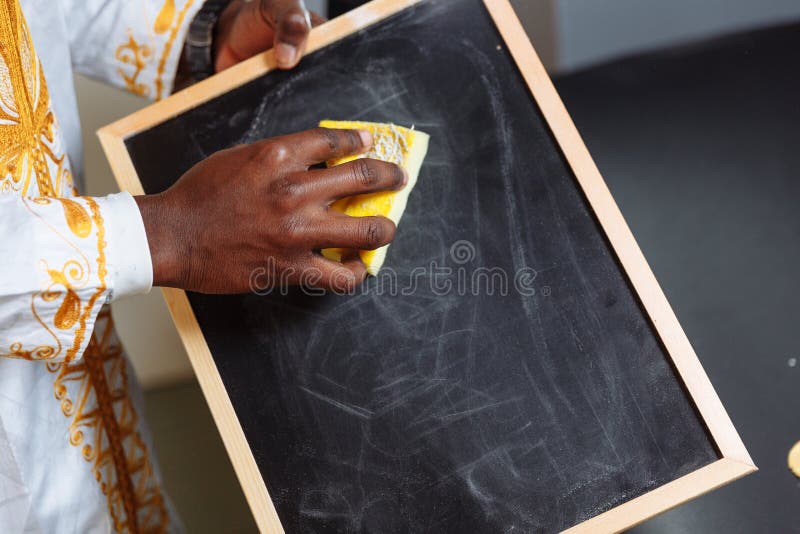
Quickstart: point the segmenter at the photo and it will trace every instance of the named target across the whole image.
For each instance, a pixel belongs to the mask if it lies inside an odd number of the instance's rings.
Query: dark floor
[[[797,275],[800,262],[800,152],[796,146],[800,130],[800,71],[794,67],[800,58],[800,24],[762,30],[613,63],[560,79],[557,87],[599,168],[759,471],[639,526],[636,533],[709,532],[800,532],[800,486],[786,466],[787,453],[800,436],[800,369],[796,364],[800,348],[798,341],[800,279]]]

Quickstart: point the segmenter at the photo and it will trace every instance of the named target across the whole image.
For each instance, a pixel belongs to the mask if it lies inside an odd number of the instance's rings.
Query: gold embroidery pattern
[[[33,360],[51,360],[44,364],[55,375],[54,392],[64,415],[69,418],[69,441],[91,465],[92,471],[107,501],[110,516],[117,532],[165,532],[169,521],[162,492],[146,445],[138,429],[139,419],[129,392],[126,359],[114,333],[114,327],[107,307],[98,313],[93,334],[87,332],[89,319],[106,289],[106,247],[104,222],[98,205],[92,198],[62,198],[76,195],[67,157],[62,149],[43,71],[17,0],[0,1],[0,193],[18,193],[32,216],[45,224],[74,251],[74,258],[67,259],[60,265],[50,265],[43,259],[41,263],[49,278],[49,286],[31,297],[30,313],[54,340],[54,344],[25,348],[19,341],[9,347],[10,356]],[[135,49],[118,51],[123,63],[128,52],[133,53],[128,63],[137,69],[130,81],[134,87],[139,87],[138,76],[151,52]],[[61,205],[66,225],[54,227],[38,211],[36,206],[54,206],[55,201]],[[62,363],[54,362],[64,351],[55,330],[74,330],[73,341],[64,354]],[[95,238],[97,258],[88,258],[75,241]],[[97,286],[85,303],[81,302],[81,291],[88,287],[93,275],[98,278]],[[59,305],[51,317],[41,317],[36,304],[47,303],[50,310],[55,301]],[[80,348],[88,333],[90,337],[83,359],[79,357]]]
[[[98,283],[93,294],[84,307],[77,292],[89,284],[93,266],[89,259],[56,228],[51,227],[51,231],[75,250],[77,259],[69,259],[59,268],[52,268],[46,260],[41,260],[41,264],[50,277],[50,285],[31,296],[31,312],[39,324],[54,338],[55,346],[39,346],[32,350],[25,350],[20,342],[12,344],[8,356],[26,359],[51,359],[61,356],[63,347],[53,329],[70,330],[77,325],[74,332],[72,345],[67,351],[64,359],[68,362],[75,358],[86,336],[87,322],[97,304],[97,300],[105,293],[107,271],[105,249],[106,245],[104,223],[98,206],[95,200],[89,197],[82,197],[89,207],[91,216],[77,200],[64,198],[54,199],[46,197],[32,199],[34,204],[49,205],[56,199],[62,205],[67,225],[74,236],[83,239],[90,237],[93,228],[96,228],[96,235],[98,255],[96,259]],[[62,302],[53,316],[53,328],[50,327],[37,310],[37,302],[51,303],[59,300]],[[28,206],[28,200],[23,200],[33,216],[48,224],[43,218]]]
[[[129,31],[127,42],[116,49],[115,58],[124,65],[128,66],[132,65],[134,70],[131,74],[126,74],[126,70],[120,67],[117,70],[129,91],[140,96],[149,96],[149,89],[147,85],[138,81],[139,76],[148,63],[152,58],[153,51],[151,47],[144,45],[140,45],[134,38],[131,32]]]
[[[55,197],[70,193],[73,188],[68,160],[60,146],[55,117],[51,108],[50,97],[41,64],[35,52],[29,30],[17,1],[0,2],[0,115],[0,190],[4,193],[16,192],[23,197],[38,195],[45,197]],[[52,229],[77,252],[75,259],[67,260],[60,270],[50,268],[44,260],[43,265],[52,281],[50,287],[34,295],[31,304],[31,314],[55,340],[54,345],[41,345],[27,350],[20,341],[10,345],[8,356],[30,359],[46,359],[61,356],[62,346],[52,329],[71,330],[79,318],[81,303],[75,288],[87,285],[90,269],[89,263],[77,247],[54,228]],[[92,228],[88,216],[81,217],[82,206],[76,202],[64,204],[65,216],[72,232],[80,239],[88,238]],[[63,301],[52,319],[52,326],[48,326],[36,309],[37,299],[45,303],[51,303],[63,297]],[[99,257],[103,259],[102,220],[97,223]],[[33,201],[40,204],[49,204],[48,198],[41,198]],[[33,216],[42,220],[24,201]]]
[[[159,58],[156,68],[156,76],[152,90],[147,84],[140,81],[140,76],[154,58],[154,47],[140,44],[134,37],[132,31],[128,30],[127,41],[116,48],[115,59],[123,65],[117,70],[126,88],[133,93],[142,96],[152,96],[158,101],[164,96],[164,76],[168,59],[173,46],[187,15],[196,0],[186,0],[181,9],[177,12],[175,0],[165,0],[153,24],[153,31],[157,36],[168,34]]]
[[[157,71],[157,75],[155,83],[156,91],[156,99],[159,100],[162,98],[163,86],[163,78],[168,58],[172,47],[185,18],[195,0],[187,0],[178,15],[174,25],[172,26],[170,35],[164,47],[158,67]],[[159,24],[162,28],[167,26],[162,19]],[[167,9],[162,8],[162,12],[159,17],[160,20],[162,16]],[[174,0],[167,0],[167,4],[172,3]],[[172,10],[174,13],[174,5]]]
[[[0,171],[3,176],[0,186],[0,192],[16,191],[25,196],[35,184],[38,196],[59,196],[72,185],[68,163],[64,154],[57,143],[55,118],[51,108],[50,99],[41,64],[35,53],[30,34],[17,1],[0,2],[0,39],[3,45],[0,49]],[[55,169],[51,176],[51,166]]]
[[[95,200],[90,197],[83,197],[90,207],[91,213],[91,219],[97,227],[97,245],[98,255],[97,260],[99,284],[95,292],[89,299],[79,320],[80,324],[75,334],[72,347],[68,350],[64,361],[68,363],[77,355],[86,334],[86,323],[96,304],[97,299],[101,297],[106,291],[106,278],[107,272],[105,250],[106,245],[104,223],[98,206]]]
[[[128,533],[145,532],[165,532],[169,520],[162,492],[149,456],[147,447],[138,431],[138,415],[129,395],[126,361],[123,351],[116,337],[110,312],[106,306],[98,316],[96,326],[82,359],[69,363],[48,363],[48,369],[57,375],[54,384],[55,397],[61,402],[62,413],[71,419],[68,435],[71,444],[79,448],[84,459],[91,464],[92,471],[108,501],[109,512],[116,532]]]
[[[163,34],[169,30],[175,15],[176,8],[174,0],[166,0],[159,13],[155,21],[153,29],[158,34]]]

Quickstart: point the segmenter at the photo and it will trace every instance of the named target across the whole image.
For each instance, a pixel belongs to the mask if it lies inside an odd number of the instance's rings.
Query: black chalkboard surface
[[[124,139],[130,159],[147,194],[165,190],[194,164],[220,148],[313,127],[324,118],[386,121],[415,127],[432,135],[430,149],[381,276],[369,279],[355,295],[311,295],[299,290],[239,296],[188,295],[190,304],[285,530],[292,532],[550,532],[568,528],[719,460],[721,455],[627,277],[484,3],[479,0],[426,0],[309,54],[296,71],[270,72]]]

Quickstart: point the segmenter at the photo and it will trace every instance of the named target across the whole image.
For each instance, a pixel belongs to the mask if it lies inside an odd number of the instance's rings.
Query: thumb
[[[274,43],[275,57],[279,68],[288,69],[295,67],[302,57],[311,27],[311,16],[301,0],[262,0],[260,6],[262,15],[266,21],[272,21],[274,30]]]

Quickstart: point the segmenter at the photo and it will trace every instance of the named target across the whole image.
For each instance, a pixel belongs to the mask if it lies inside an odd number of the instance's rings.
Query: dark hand
[[[324,18],[305,9],[302,0],[233,0],[222,14],[217,25],[215,40],[215,68],[217,72],[228,68],[259,53],[274,47],[278,67],[284,69],[294,68],[300,60],[305,49],[310,27],[324,22]]]
[[[357,256],[340,264],[323,258],[318,251],[324,248],[371,250],[389,243],[394,237],[395,225],[385,217],[350,217],[329,208],[339,198],[370,192],[401,189],[407,181],[407,174],[399,166],[371,159],[360,159],[328,169],[308,168],[326,160],[366,152],[373,142],[368,131],[319,129],[312,130],[235,147],[215,154],[193,167],[169,189],[161,194],[136,197],[145,225],[153,262],[154,285],[168,286],[206,293],[240,293],[252,290],[253,274],[257,273],[258,288],[300,284],[341,291],[350,290],[362,281],[367,273]]]

